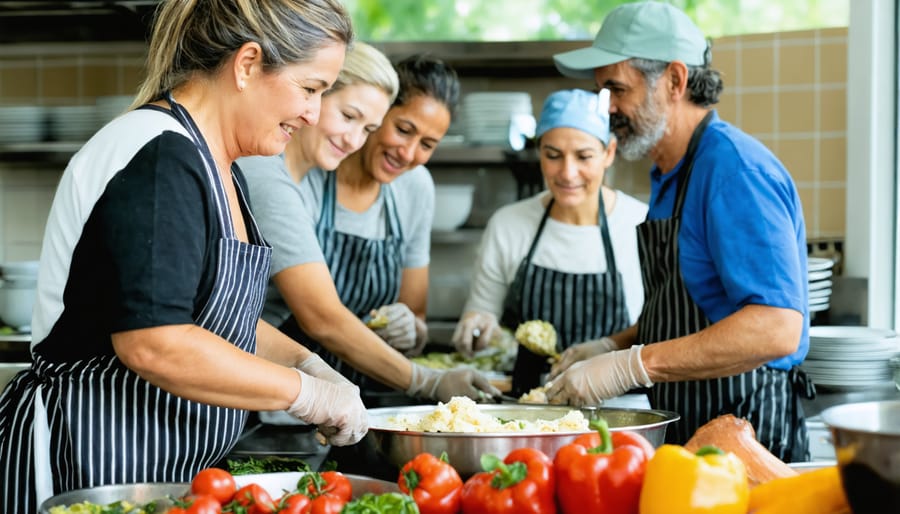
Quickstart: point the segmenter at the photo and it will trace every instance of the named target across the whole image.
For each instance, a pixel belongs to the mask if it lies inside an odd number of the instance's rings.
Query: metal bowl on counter
[[[364,441],[379,455],[398,468],[420,453],[425,452],[438,456],[443,452],[447,453],[449,462],[464,479],[482,470],[480,460],[483,454],[491,453],[502,459],[513,449],[526,447],[540,449],[552,459],[558,449],[574,440],[579,434],[587,432],[527,433],[506,432],[488,433],[463,433],[407,431],[395,428],[390,418],[408,415],[421,416],[429,414],[435,409],[434,405],[415,406],[368,409],[370,427]],[[628,430],[642,434],[657,448],[664,442],[667,425],[681,418],[674,412],[658,410],[602,408],[581,410],[589,420],[598,416],[605,419],[612,431]],[[480,404],[479,411],[498,418],[533,421],[558,419],[570,411],[571,407],[550,405]]]
[[[44,501],[40,507],[40,514],[50,514],[50,509],[58,506],[62,507],[84,502],[88,502],[98,505],[106,505],[120,501],[126,501],[139,505],[155,502],[155,512],[160,514],[173,505],[169,497],[181,497],[189,493],[190,483],[135,483],[131,484],[110,485],[79,489],[58,494]]]
[[[839,405],[826,409],[822,414],[823,421],[830,428],[843,486],[853,514],[871,514],[897,511],[900,506],[900,401],[873,401]]]

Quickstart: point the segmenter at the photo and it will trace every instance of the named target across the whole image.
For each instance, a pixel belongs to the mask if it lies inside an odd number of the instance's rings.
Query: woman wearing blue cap
[[[453,338],[457,350],[467,354],[484,347],[501,325],[514,330],[523,321],[538,319],[550,322],[557,330],[560,349],[591,340],[592,344],[609,345],[610,341],[602,337],[617,332],[631,325],[640,311],[643,300],[635,227],[645,219],[648,207],[637,199],[603,185],[605,172],[615,156],[616,142],[609,135],[608,90],[595,94],[581,89],[556,91],[546,99],[536,131],[542,172],[548,191],[499,209],[490,219],[483,238],[470,295]],[[513,393],[521,394],[540,384],[540,375],[550,369],[545,358],[520,347],[513,375]]]

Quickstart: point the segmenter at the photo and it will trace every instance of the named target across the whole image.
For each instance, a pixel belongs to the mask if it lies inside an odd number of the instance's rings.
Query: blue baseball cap
[[[550,129],[564,127],[577,129],[597,137],[604,145],[608,145],[610,137],[609,124],[609,89],[602,89],[599,94],[579,89],[570,89],[554,92],[546,98],[535,132],[535,137],[540,137]]]
[[[638,58],[668,62],[681,61],[690,66],[706,66],[711,61],[709,44],[703,34],[693,21],[681,10],[667,3],[651,1],[644,1],[624,4],[612,10],[605,18],[591,46],[557,54],[553,56],[556,67],[563,75],[576,78],[592,78],[595,69],[633,58]]]

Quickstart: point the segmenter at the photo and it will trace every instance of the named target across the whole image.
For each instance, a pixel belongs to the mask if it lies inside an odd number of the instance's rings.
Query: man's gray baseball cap
[[[669,62],[678,60],[692,66],[708,65],[708,43],[702,32],[684,12],[669,4],[653,1],[642,1],[621,5],[610,12],[604,20],[591,46],[554,55],[554,62],[562,75],[578,78],[593,78],[594,69],[633,58],[639,58]]]

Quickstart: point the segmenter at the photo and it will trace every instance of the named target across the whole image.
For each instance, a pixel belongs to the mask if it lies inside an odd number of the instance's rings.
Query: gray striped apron
[[[22,514],[35,513],[40,502],[52,494],[83,487],[140,482],[188,482],[200,470],[218,462],[232,449],[243,429],[248,412],[187,401],[145,381],[114,356],[97,356],[75,362],[54,363],[42,357],[37,345],[32,368],[18,375],[0,399],[0,512]],[[271,250],[263,240],[254,220],[249,216],[248,231],[252,245],[236,240],[224,187],[205,142],[187,112],[167,95],[174,116],[185,126],[203,156],[223,237],[218,244],[216,277],[210,298],[195,318],[195,323],[250,353],[256,352],[256,326],[264,301]],[[242,205],[248,205],[239,184],[235,182]]]
[[[568,273],[535,265],[531,261],[555,200],[550,199],[528,252],[520,264],[505,297],[501,325],[514,330],[521,322],[538,319],[548,321],[556,328],[558,335],[557,351],[561,351],[572,345],[618,332],[629,326],[629,316],[620,274],[617,269],[614,251],[609,232],[603,197],[600,193],[598,221],[607,264],[606,273]],[[519,345],[513,373],[512,394],[518,396],[540,385],[540,376],[550,370],[546,359]]]
[[[387,183],[381,186],[385,216],[385,239],[369,239],[351,234],[343,233],[335,229],[335,211],[337,207],[337,176],[333,173],[326,173],[320,217],[316,227],[317,238],[342,303],[349,310],[362,319],[373,309],[397,302],[403,268],[403,234],[391,186]],[[307,335],[298,327],[295,318],[291,317],[280,327],[284,332],[307,345],[311,350],[317,353],[330,365],[360,387],[365,398],[366,390],[384,392],[393,390],[355,370]]]
[[[651,407],[678,412],[682,418],[667,429],[666,442],[683,445],[701,425],[722,414],[730,414],[747,419],[754,427],[758,440],[780,459],[788,461],[804,461],[809,459],[808,436],[799,399],[800,393],[812,398],[814,391],[812,384],[798,367],[788,371],[763,366],[742,374],[714,379],[657,383],[650,390]],[[672,218],[648,220],[638,227],[638,241],[645,295],[644,307],[639,317],[637,343],[650,344],[692,334],[710,326],[711,322],[692,299],[683,281],[679,261],[678,237],[684,201],[699,141],[711,117],[710,113],[695,130],[688,147],[677,182],[677,192]]]

